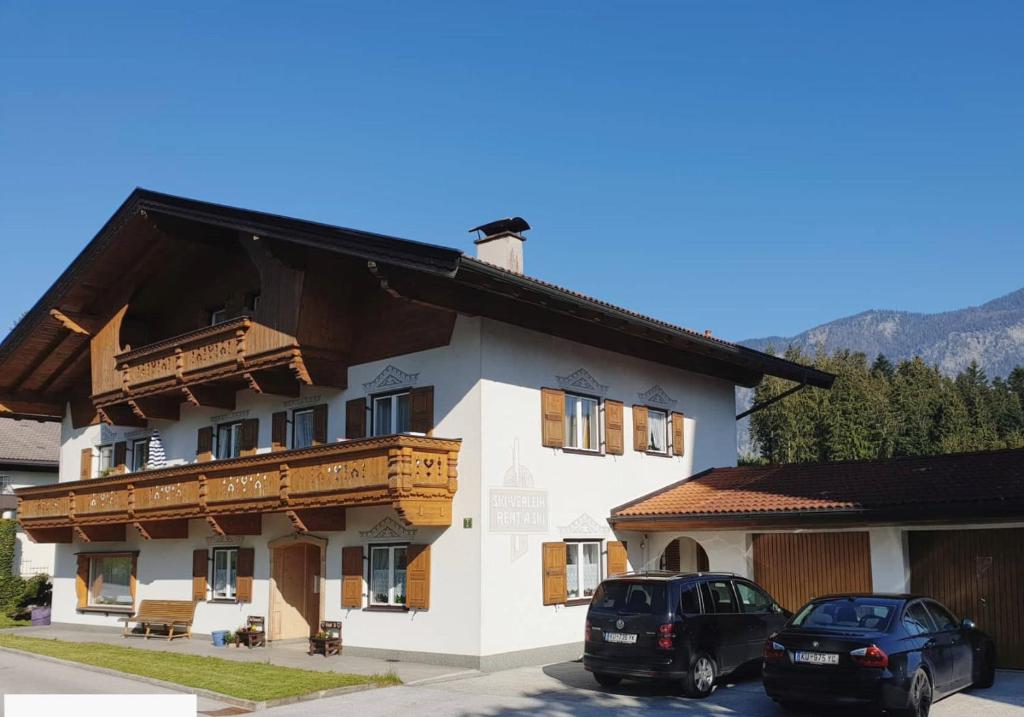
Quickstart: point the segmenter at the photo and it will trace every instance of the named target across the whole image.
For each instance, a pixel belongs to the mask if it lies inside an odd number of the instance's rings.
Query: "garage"
[[[912,592],[930,595],[947,605],[958,616],[974,620],[980,628],[990,634],[996,642],[998,666],[1024,670],[1024,528],[929,531],[908,531]]]
[[[814,597],[836,593],[872,591],[872,580],[869,533],[865,531],[848,532],[784,533],[761,533],[752,535],[752,554],[755,581],[764,587],[786,609],[794,611]]]

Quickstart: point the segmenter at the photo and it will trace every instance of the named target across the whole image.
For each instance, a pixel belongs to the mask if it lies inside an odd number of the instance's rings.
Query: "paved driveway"
[[[319,717],[326,714],[356,714],[362,717],[392,717],[396,714],[430,715],[434,717],[512,717],[516,715],[539,715],[561,717],[614,714],[618,717],[658,717],[672,715],[690,715],[760,717],[779,717],[783,714],[764,694],[758,679],[747,679],[723,686],[709,699],[701,701],[687,699],[671,689],[650,684],[626,683],[612,690],[600,689],[579,663],[563,663],[540,668],[524,668],[434,684],[422,684],[352,694],[337,698],[273,709],[266,712],[267,717]],[[999,673],[995,688],[955,696],[936,704],[932,712],[933,717],[1024,717],[1024,673]],[[840,713],[829,709],[828,717],[839,717]]]

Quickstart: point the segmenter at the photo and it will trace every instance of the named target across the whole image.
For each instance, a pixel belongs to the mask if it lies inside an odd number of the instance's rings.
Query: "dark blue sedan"
[[[764,686],[768,695],[783,706],[818,705],[857,705],[887,710],[890,714],[926,717],[933,702],[968,686],[990,687],[995,676],[995,649],[993,641],[968,620],[960,622],[944,606],[927,597],[904,595],[856,595],[819,597],[801,608],[780,631],[770,637],[764,648]]]

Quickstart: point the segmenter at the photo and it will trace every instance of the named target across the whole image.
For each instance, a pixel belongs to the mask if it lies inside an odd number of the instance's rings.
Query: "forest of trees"
[[[795,348],[785,353],[787,359],[809,364],[838,376],[831,391],[807,388],[752,415],[750,429],[758,454],[741,458],[741,463],[783,463],[867,459],[937,454],[1024,446],[1024,367],[1016,367],[1007,378],[990,380],[975,362],[954,378],[942,376],[937,369],[916,358],[895,365],[880,354],[872,363],[864,354],[845,351],[808,357]],[[790,388],[794,384],[768,376],[754,391],[754,403],[765,401]]]

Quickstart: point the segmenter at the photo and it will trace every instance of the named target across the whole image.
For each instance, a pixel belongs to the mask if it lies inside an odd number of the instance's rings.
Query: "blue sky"
[[[31,306],[135,186],[471,249],[468,227],[496,218],[522,214],[534,227],[526,247],[526,272],[671,321],[731,339],[792,333],[869,307],[935,311],[975,304],[1024,286],[1024,3],[621,2],[411,3],[277,2],[47,3],[0,0],[0,243],[3,272],[0,335]]]

